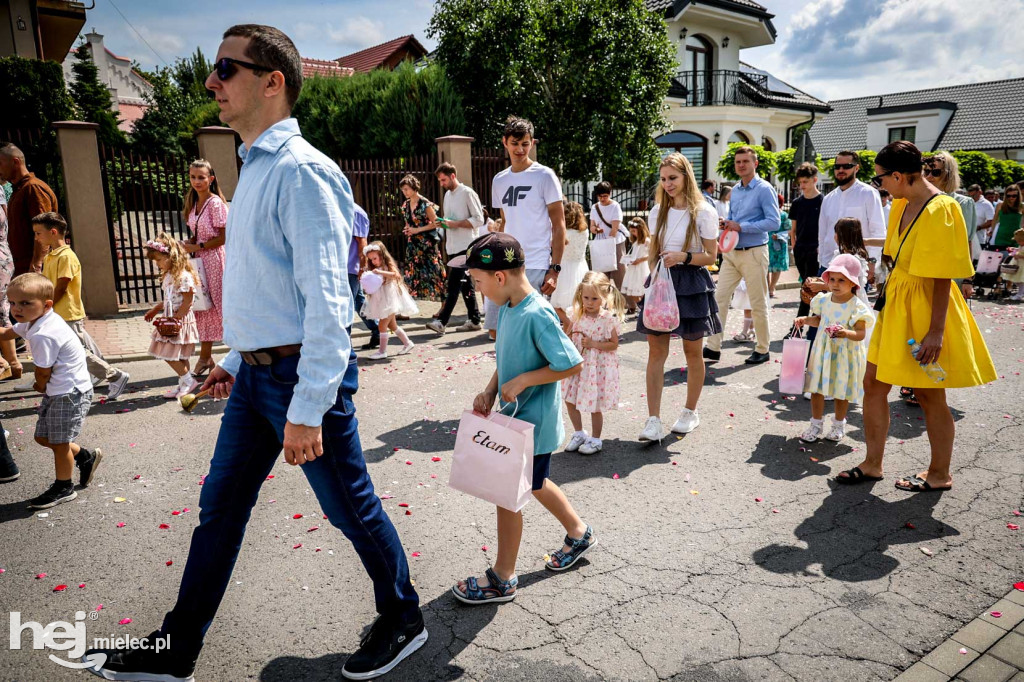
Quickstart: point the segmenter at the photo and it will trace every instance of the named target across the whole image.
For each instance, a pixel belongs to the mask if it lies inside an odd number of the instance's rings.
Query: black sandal
[[[847,476],[838,475],[833,479],[838,483],[844,485],[853,485],[865,482],[875,482],[884,480],[884,477],[871,476],[864,474],[860,467],[854,467],[851,469],[841,472],[847,474]]]
[[[914,389],[909,387],[900,387],[900,395],[906,404],[912,406],[919,406],[919,403],[914,393]]]
[[[916,475],[911,478],[898,480],[895,484],[896,488],[903,491],[915,493],[928,492],[939,492],[951,490],[953,486],[939,487],[934,487],[929,484],[926,479],[923,479]]]

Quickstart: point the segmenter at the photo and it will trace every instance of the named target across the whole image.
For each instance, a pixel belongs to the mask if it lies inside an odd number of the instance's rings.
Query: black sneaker
[[[14,481],[20,477],[20,472],[14,460],[9,456],[5,457],[0,457],[0,483]]]
[[[745,364],[752,365],[758,364],[762,364],[766,362],[770,359],[770,354],[766,352],[767,353],[759,353],[755,351],[745,360]]]
[[[55,481],[53,485],[43,493],[29,502],[28,507],[34,509],[44,509],[53,507],[61,503],[67,502],[76,498],[77,494],[74,489],[73,485],[69,479],[68,481]]]
[[[195,659],[182,656],[168,649],[157,652],[154,648],[125,650],[121,649],[90,649],[85,652],[81,661],[94,664],[88,670],[99,677],[108,680],[144,680],[148,682],[194,682]],[[161,635],[157,631],[150,634],[146,639],[153,640]]]
[[[705,347],[703,350],[703,358],[711,362],[716,362],[720,360],[721,356],[721,352],[713,350],[709,348]]]
[[[371,627],[369,632],[362,640],[359,648],[348,660],[342,670],[342,675],[348,680],[369,680],[383,675],[394,669],[398,664],[417,650],[427,641],[428,633],[423,622],[422,613],[418,613],[416,621],[412,624],[403,626],[394,619],[382,616],[378,617]]]
[[[380,344],[380,340],[378,339],[376,340],[371,340],[364,344],[361,348],[363,350],[368,350],[377,349]]]
[[[93,452],[82,448],[79,454],[75,459],[80,472],[80,487],[86,487],[91,483],[96,469],[102,460],[103,454],[100,448],[96,448]]]

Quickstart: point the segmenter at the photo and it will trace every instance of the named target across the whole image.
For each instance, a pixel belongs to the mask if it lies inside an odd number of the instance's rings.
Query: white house
[[[105,48],[102,35],[94,30],[84,36],[89,47],[92,60],[97,65],[99,81],[106,85],[111,95],[111,109],[118,117],[120,122],[119,127],[126,132],[131,132],[135,122],[140,119],[149,105],[145,98],[153,89],[152,85],[132,68],[130,59],[118,56]],[[69,86],[74,80],[73,65],[76,60],[72,55],[78,50],[73,48],[63,63],[65,81]]]
[[[741,141],[761,145],[774,152],[796,144],[791,138],[792,129],[801,124],[822,119],[831,109],[828,104],[740,60],[741,49],[774,44],[777,32],[771,21],[773,17],[765,7],[750,0],[644,0],[648,9],[664,15],[670,37],[677,45],[677,60],[680,66],[666,100],[666,117],[671,127],[655,140],[666,152],[680,151],[693,163],[696,177],[721,180],[714,169],[729,142]]]

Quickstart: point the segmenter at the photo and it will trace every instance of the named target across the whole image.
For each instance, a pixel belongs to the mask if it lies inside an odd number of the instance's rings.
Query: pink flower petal
[[[411,511],[407,509],[405,512],[405,515],[412,515],[412,513]]]
[[[85,583],[81,583],[78,585],[79,589],[85,588],[86,584]]]
[[[406,460],[405,464],[407,465],[411,465],[414,463],[410,460]]]
[[[393,499],[394,496],[385,494],[380,496],[380,499],[383,500]]]
[[[913,523],[909,522],[908,522],[904,525],[909,529],[916,529],[916,527]]]
[[[965,648],[961,647],[959,650],[959,654],[964,655],[966,655],[968,652],[969,651]]]
[[[159,523],[159,529],[170,529],[170,527],[169,525],[165,523],[161,523],[160,525]]]
[[[317,531],[319,528],[319,526],[311,526],[307,531],[307,533]]]
[[[488,547],[489,546],[485,545],[481,547],[481,550],[485,552],[488,551]]]
[[[775,514],[781,513],[780,512],[780,510],[778,509],[772,509],[772,513]]]
[[[618,480],[620,477],[618,473],[614,473],[612,477],[614,481],[615,480]]]
[[[421,556],[421,553],[419,552],[412,552],[411,555],[412,557],[417,558]]]
[[[410,504],[406,503],[399,503],[398,506],[402,508],[408,508]]]
[[[1001,618],[1002,614],[1001,612],[997,611],[993,611],[988,615],[990,615],[994,618]]]
[[[433,479],[435,479],[437,478],[437,474],[432,474],[429,476]]]
[[[122,521],[123,522],[118,522],[116,525],[117,528],[122,528],[126,526],[126,523]]]
[[[1018,524],[1008,523],[1006,527],[1010,530],[1014,531],[1019,530],[1019,526]]]
[[[103,609],[104,607],[104,605],[103,604],[99,604],[95,607],[94,611],[99,611]]]
[[[41,579],[46,577],[47,575],[47,573],[43,572],[45,573],[39,573],[35,575],[35,579]]]
[[[270,480],[275,478],[275,475],[271,474],[268,474],[265,480]]]
[[[762,502],[763,500],[764,499],[760,497],[756,497],[755,500],[755,502]]]
[[[186,513],[190,511],[190,510],[191,509],[186,507],[181,510],[182,513]]]
[[[122,619],[117,622],[121,625],[126,625],[132,623],[132,618],[127,618],[127,617]]]
[[[431,458],[432,463],[433,462],[438,462],[442,461],[442,458],[438,456],[435,456]]]
[[[295,519],[299,519],[303,517],[303,514],[299,513],[295,513],[292,518]]]
[[[320,550],[322,549],[318,547],[313,551],[318,552],[322,551]]]
[[[68,586],[65,584],[58,584],[60,585],[56,585],[53,589],[54,592],[62,592],[66,590]]]
[[[298,549],[302,547],[302,543],[298,543],[294,545],[292,549]]]
[[[172,517],[173,516],[177,516],[181,514],[181,511],[177,510],[175,510],[171,512]]]
[[[141,474],[136,474],[133,478],[133,480],[138,480],[142,478]]]
[[[1024,581],[1014,583],[1013,588],[1019,591],[1024,591]]]

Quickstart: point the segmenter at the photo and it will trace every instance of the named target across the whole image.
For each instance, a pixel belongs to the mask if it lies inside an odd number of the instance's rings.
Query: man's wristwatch
[[[560,264],[552,264],[549,268],[549,270],[559,273],[561,272],[562,268]]]

